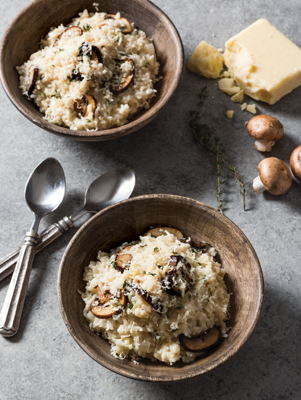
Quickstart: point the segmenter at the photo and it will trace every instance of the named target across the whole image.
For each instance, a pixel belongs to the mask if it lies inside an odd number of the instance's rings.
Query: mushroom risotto
[[[130,244],[126,243],[108,253],[99,251],[97,261],[91,262],[85,269],[83,278],[86,283],[86,291],[81,295],[85,304],[84,315],[89,322],[90,329],[100,334],[111,343],[111,353],[116,357],[122,359],[128,357],[136,362],[140,356],[154,361],[161,361],[171,365],[180,359],[187,363],[192,362],[197,356],[207,354],[208,350],[218,344],[221,337],[227,337],[227,329],[225,321],[228,317],[230,295],[227,290],[221,265],[215,260],[216,250],[204,242],[196,243],[189,239],[184,239],[182,233],[172,228],[153,228],[137,241]]]
[[[136,113],[142,108],[149,109],[150,100],[155,96],[156,91],[153,86],[156,81],[159,67],[156,57],[154,45],[141,30],[137,29],[118,13],[114,15],[102,12],[89,13],[86,9],[66,27],[62,25],[52,29],[41,42],[40,50],[30,56],[30,59],[21,66],[16,68],[20,76],[20,87],[25,95],[36,103],[48,122],[69,127],[73,130],[101,130],[123,125]]]

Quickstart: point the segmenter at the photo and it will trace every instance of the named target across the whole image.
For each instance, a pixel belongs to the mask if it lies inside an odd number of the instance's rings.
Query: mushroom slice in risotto
[[[177,295],[184,296],[194,282],[194,276],[193,271],[191,266],[185,258],[180,255],[172,255],[169,259],[168,265],[169,269],[162,281],[162,285],[168,294],[173,295]]]
[[[124,58],[126,59],[120,60],[114,60],[117,65],[119,65],[119,71],[113,76],[112,81],[110,88],[113,93],[114,94],[118,94],[123,92],[128,89],[134,78],[135,72],[135,68],[134,63],[132,59],[128,57]],[[121,64],[125,63],[126,62],[130,62],[131,66],[131,68],[125,76],[122,75]]]
[[[119,29],[124,34],[128,34],[132,32],[132,27],[128,20],[125,18],[121,18],[117,19],[115,14],[108,14],[104,16],[105,22],[100,25],[99,28],[100,28],[105,25],[111,25],[111,24]],[[112,22],[114,23],[109,23]]]
[[[99,318],[108,318],[115,314],[119,313],[123,310],[120,307],[126,308],[125,307],[127,303],[127,298],[121,291],[119,294],[119,298],[113,300],[113,297],[109,291],[102,292],[98,285],[97,288],[97,293],[98,297],[94,299],[91,303],[90,309],[93,314],[94,315]]]
[[[204,334],[194,337],[189,338],[187,337],[183,334],[181,334],[179,338],[181,346],[187,351],[192,352],[198,352],[210,350],[218,344],[220,337],[219,331],[215,326],[208,331]]]
[[[128,286],[132,289],[138,294],[140,295],[142,299],[146,301],[149,305],[151,305],[156,312],[160,314],[161,314],[164,312],[164,308],[162,304],[158,301],[153,298],[149,293],[140,286],[135,283],[127,283],[127,287]]]
[[[64,37],[68,37],[81,36],[83,33],[82,29],[80,27],[76,26],[71,26],[63,31],[56,39],[53,45],[53,47],[57,46],[59,40]]]
[[[76,112],[80,115],[84,117],[88,117],[89,115],[88,107],[89,105],[91,106],[91,110],[93,114],[93,116],[96,108],[96,104],[97,105],[95,98],[91,95],[87,94],[84,94],[82,99],[79,99],[75,101],[74,108]]]
[[[37,68],[33,68],[31,71],[30,76],[30,80],[27,89],[28,96],[29,98],[35,88],[35,84],[36,82],[38,77],[39,69]]]
[[[164,235],[166,235],[166,230],[169,234],[173,234],[177,239],[183,238],[183,233],[178,230],[174,228],[166,227],[156,227],[158,228],[153,228],[147,231],[144,235],[145,236],[149,236],[156,237]]]
[[[115,260],[116,262],[115,269],[121,272],[122,274],[124,271],[124,270],[129,268],[131,260],[132,260],[132,255],[127,253],[127,251],[131,249],[134,246],[132,245],[128,245],[120,250],[117,255]]]
[[[93,61],[97,61],[99,63],[103,63],[103,58],[101,52],[97,46],[92,45],[92,51],[91,60]]]

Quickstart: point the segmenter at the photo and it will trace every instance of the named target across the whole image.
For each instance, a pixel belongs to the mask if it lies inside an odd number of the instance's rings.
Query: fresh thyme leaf
[[[206,300],[207,304],[209,302],[211,295],[209,295],[209,296]]]
[[[154,273],[148,272],[148,275],[155,276],[158,274]]]
[[[111,264],[113,264],[113,266],[116,270],[116,261],[112,261]]]
[[[151,237],[156,238],[156,236],[152,234],[151,233]]]
[[[150,64],[147,62],[146,61],[145,67],[148,67]]]
[[[179,254],[173,250],[172,253],[173,254]]]
[[[64,51],[64,49],[59,49],[59,51]]]
[[[199,262],[198,261],[198,265],[202,266],[203,265]]]
[[[162,266],[158,264],[157,265],[158,268],[163,269],[163,266]]]
[[[127,280],[125,278],[123,285],[123,287],[124,289],[127,284]]]
[[[152,333],[148,331],[148,333],[151,337],[152,335]]]
[[[182,291],[179,289],[178,288],[178,292],[181,296],[182,295]]]
[[[86,33],[87,32],[91,30],[91,26],[88,24],[85,26],[84,24],[83,29]]]
[[[143,271],[143,274],[146,274],[146,271]]]
[[[179,304],[181,305],[177,306],[177,309],[183,309],[185,307],[185,303],[183,304]]]
[[[206,280],[206,274],[203,275],[203,280]]]
[[[90,119],[86,119],[86,120],[89,124],[91,121]]]
[[[197,142],[205,149],[216,159],[217,171],[217,192],[218,210],[222,213],[223,204],[221,200],[222,191],[221,186],[225,182],[220,180],[221,174],[221,166],[223,165],[229,169],[233,174],[235,179],[240,186],[240,193],[243,199],[243,204],[244,212],[246,209],[245,188],[243,182],[238,173],[238,167],[232,165],[226,161],[227,156],[223,148],[223,144],[218,137],[214,136],[215,130],[211,127],[206,124],[201,124],[198,122],[200,117],[199,109],[203,106],[206,99],[208,95],[207,87],[203,87],[201,90],[200,100],[195,110],[190,112],[191,119],[190,120],[190,125],[192,129],[193,134]]]
[[[45,75],[41,75],[40,78],[41,81],[44,79]]]
[[[43,98],[44,96],[44,95],[43,91],[40,91],[40,97]]]
[[[105,101],[106,100],[108,105],[113,105],[113,102],[110,102],[106,97]]]
[[[188,296],[189,300],[190,300],[192,296],[191,295],[189,292]]]
[[[134,307],[134,303],[132,303],[129,305],[129,309],[132,309]]]
[[[69,76],[67,76],[67,80],[68,78],[69,82],[72,82],[73,80],[73,78]]]
[[[154,248],[154,253],[155,253],[159,252],[159,248],[157,247]]]

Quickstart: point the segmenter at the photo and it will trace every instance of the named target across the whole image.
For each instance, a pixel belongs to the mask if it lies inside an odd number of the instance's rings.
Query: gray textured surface
[[[257,164],[265,157],[255,150],[253,141],[246,133],[244,122],[250,118],[250,114],[240,112],[239,106],[233,104],[227,96],[218,92],[216,83],[192,74],[186,70],[181,86],[169,105],[158,118],[142,130],[114,141],[90,144],[69,141],[53,136],[30,123],[12,106],[1,88],[0,99],[2,109],[0,161],[0,206],[1,224],[0,258],[19,244],[32,219],[23,197],[24,186],[29,174],[40,161],[49,156],[57,157],[66,173],[68,196],[60,209],[44,219],[41,227],[77,210],[87,185],[99,175],[113,168],[125,166],[133,168],[137,174],[137,185],[133,196],[151,193],[168,193],[190,197],[216,207],[216,170],[211,158],[196,145],[188,125],[189,111],[194,108],[201,88],[205,85],[209,87],[210,96],[202,113],[204,122],[214,126],[224,142],[231,162],[239,166],[247,191],[247,212],[243,212],[237,186],[228,178],[224,188],[225,214],[239,226],[251,241],[260,259],[265,279],[265,300],[260,320],[251,338],[236,356],[213,372],[188,382],[162,385],[132,381],[104,369],[87,356],[71,338],[61,318],[56,299],[56,278],[60,260],[75,228],[36,257],[26,300],[21,331],[12,339],[0,339],[0,399],[83,399],[88,398],[115,399],[221,399],[301,399],[300,365],[301,299],[300,201],[301,185],[294,180],[291,190],[283,196],[275,197],[269,194],[257,195],[252,191],[251,184],[257,170]],[[301,3],[296,0],[283,1],[205,0],[155,0],[156,4],[168,14],[178,28],[184,44],[187,61],[195,46],[203,39],[218,47],[223,47],[224,41],[259,18],[265,17],[301,47],[300,25]],[[280,145],[276,144],[271,154],[288,162],[291,151],[301,143],[300,128],[300,87],[273,106],[258,103],[259,112],[272,114],[281,120],[285,128],[285,136]],[[22,8],[29,4],[29,0],[0,1],[0,35],[2,36],[8,24]],[[9,282],[8,277],[0,285],[0,306],[3,302]],[[224,116],[227,109],[237,110],[232,121]]]

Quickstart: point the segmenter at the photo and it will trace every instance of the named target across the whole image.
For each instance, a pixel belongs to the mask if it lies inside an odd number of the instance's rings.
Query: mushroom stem
[[[258,151],[263,152],[271,152],[272,148],[273,145],[274,147],[275,141],[255,140],[255,146]]]
[[[253,181],[253,188],[256,192],[256,193],[260,194],[264,192],[266,189],[261,180],[259,176],[257,176]]]

